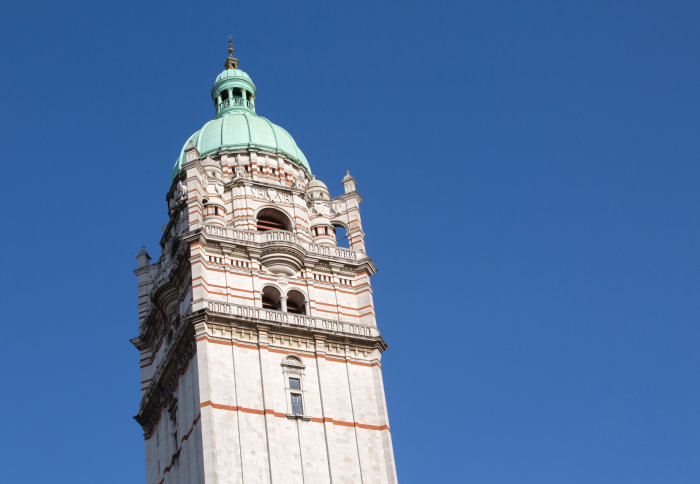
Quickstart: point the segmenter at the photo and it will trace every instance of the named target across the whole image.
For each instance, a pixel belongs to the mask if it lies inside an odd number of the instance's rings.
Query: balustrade
[[[317,329],[362,336],[374,336],[378,335],[377,330],[373,327],[341,321],[336,321],[310,316],[282,312],[273,310],[220,302],[209,302],[207,306],[208,310],[215,313],[241,317],[251,319],[257,319],[282,324]]]
[[[362,258],[365,254],[360,254],[350,249],[334,247],[314,243],[304,242],[291,232],[278,230],[273,230],[262,232],[255,232],[211,225],[204,225],[204,230],[207,235],[261,244],[275,242],[289,242],[302,247],[308,252],[320,255],[330,256],[354,261]]]
[[[239,105],[244,106],[250,109],[254,108],[253,102],[240,98],[233,98],[231,99],[227,99],[222,101],[218,106],[218,111],[231,107],[235,105]]]

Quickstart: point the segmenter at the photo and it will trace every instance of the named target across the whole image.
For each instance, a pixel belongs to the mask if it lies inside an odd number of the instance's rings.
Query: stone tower
[[[131,340],[140,352],[141,400],[136,420],[142,425],[145,441],[147,483],[393,483],[397,480],[383,386],[380,358],[386,346],[376,326],[370,277],[377,269],[366,254],[355,179],[348,173],[342,180],[344,194],[332,198],[325,184],[313,176],[306,159],[288,132],[255,113],[256,89],[250,77],[239,68],[229,42],[229,56],[211,91],[217,116],[188,138],[176,162],[167,199],[170,220],[163,228],[160,257],[154,264],[144,248],[137,256],[139,335]]]

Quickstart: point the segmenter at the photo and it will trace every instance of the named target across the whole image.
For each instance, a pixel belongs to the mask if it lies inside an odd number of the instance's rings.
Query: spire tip
[[[231,35],[229,35],[229,42],[228,51],[229,55],[225,63],[225,68],[228,69],[237,69],[239,60],[234,57],[233,54],[234,49],[233,48]]]

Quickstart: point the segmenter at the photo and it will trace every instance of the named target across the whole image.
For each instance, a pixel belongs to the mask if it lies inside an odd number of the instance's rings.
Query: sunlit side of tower
[[[342,180],[344,194],[332,198],[325,184],[316,179],[291,135],[255,112],[256,88],[248,74],[240,70],[229,43],[229,56],[211,91],[217,116],[188,138],[173,169],[171,187],[167,195],[169,222],[163,229],[160,258],[154,263],[143,248],[138,256],[139,335],[131,340],[140,352],[141,402],[136,418],[144,430],[147,483],[393,483],[397,481],[380,364],[386,345],[377,328],[369,277],[377,270],[366,253],[355,180],[348,172]]]

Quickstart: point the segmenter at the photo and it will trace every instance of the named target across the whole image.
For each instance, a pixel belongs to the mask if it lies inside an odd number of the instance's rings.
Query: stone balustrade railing
[[[208,302],[207,309],[214,313],[241,317],[248,319],[254,319],[291,326],[330,331],[349,335],[366,336],[378,336],[379,334],[376,328],[368,326],[340,321],[330,320],[322,318],[253,307],[221,302]]]
[[[275,230],[262,232],[255,232],[211,225],[204,225],[204,230],[206,234],[211,236],[261,244],[272,242],[288,242],[300,246],[308,252],[316,254],[335,257],[352,261],[356,261],[367,257],[364,253],[345,248],[329,246],[307,242],[300,239],[292,232]]]
[[[240,105],[245,106],[251,109],[254,109],[254,106],[252,102],[242,98],[234,98],[228,99],[222,101],[218,106],[217,112],[226,108],[231,107],[235,105]]]

